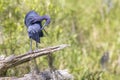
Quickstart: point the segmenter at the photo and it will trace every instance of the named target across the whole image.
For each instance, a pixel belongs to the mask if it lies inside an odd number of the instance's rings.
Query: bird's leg
[[[32,39],[30,37],[30,52],[32,52]]]
[[[39,73],[39,71],[38,69],[37,71],[38,67],[36,68],[37,65],[36,60],[31,57],[30,65],[32,66],[30,66],[31,72],[31,73],[35,74],[33,73]],[[32,53],[32,39],[30,37],[30,50]]]
[[[39,73],[39,70],[36,59],[34,59],[34,69],[36,73]],[[36,41],[36,51],[38,48],[38,43]]]
[[[38,43],[36,41],[36,51],[38,48]]]
[[[34,72],[38,74],[39,72],[39,70],[36,59],[33,59],[34,67]],[[38,43],[36,41],[36,51],[38,48]]]
[[[32,58],[31,56],[30,65],[30,70],[32,74],[33,70],[33,64],[32,61],[33,63]],[[32,39],[30,37],[30,51],[32,54]]]

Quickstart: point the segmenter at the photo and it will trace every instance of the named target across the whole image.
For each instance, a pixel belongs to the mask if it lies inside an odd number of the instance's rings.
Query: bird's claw
[[[36,49],[35,48],[34,52],[38,52],[40,50]]]

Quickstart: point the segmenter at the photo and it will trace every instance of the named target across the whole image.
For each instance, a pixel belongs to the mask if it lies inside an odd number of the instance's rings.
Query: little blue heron
[[[40,43],[40,38],[44,36],[43,31],[41,30],[43,30],[47,33],[44,28],[46,26],[50,23],[50,17],[47,15],[42,16],[38,15],[35,11],[31,10],[33,11],[30,11],[26,14],[24,24],[25,22],[26,28],[27,26],[28,35],[30,39],[30,49],[32,52],[32,40],[35,40],[36,42],[36,48],[38,48],[38,43]],[[39,72],[38,69],[35,59],[34,60],[35,65],[34,66],[36,65],[37,70],[35,71]],[[46,21],[44,25],[42,25],[42,21],[45,20]]]
[[[109,61],[109,57],[110,53],[107,51],[106,53],[105,51],[100,60],[100,62],[102,67],[105,71],[108,61]]]

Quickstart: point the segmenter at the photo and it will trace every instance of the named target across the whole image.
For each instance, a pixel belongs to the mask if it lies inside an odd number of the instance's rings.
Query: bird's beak
[[[44,32],[48,35],[47,31],[43,28]]]
[[[48,35],[47,31],[44,29],[45,25],[46,24],[44,24],[41,30],[45,30],[43,31]]]

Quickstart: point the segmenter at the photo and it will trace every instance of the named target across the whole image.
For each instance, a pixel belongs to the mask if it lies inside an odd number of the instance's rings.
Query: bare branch
[[[51,54],[56,51],[58,51],[62,49],[63,49],[68,46],[67,44],[64,44],[56,46],[46,48],[40,49],[36,51],[30,52],[28,52],[24,54],[16,56],[14,55],[9,56],[1,60],[0,58],[0,75],[4,75],[2,74],[7,71],[7,69],[12,67],[15,66],[19,65],[26,62],[30,61],[30,60],[44,55]]]

